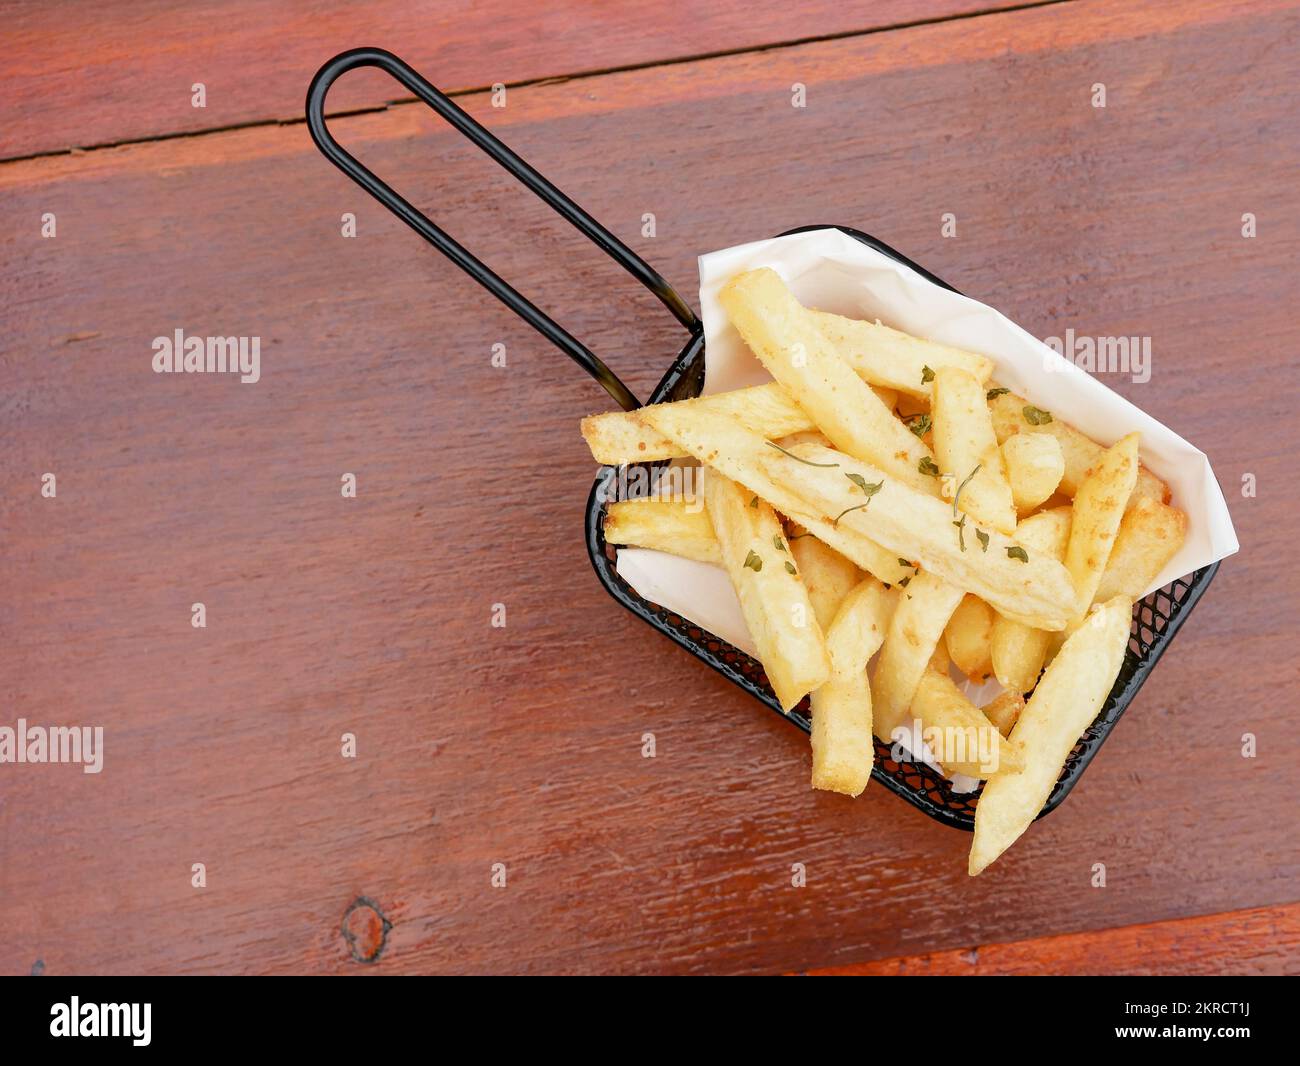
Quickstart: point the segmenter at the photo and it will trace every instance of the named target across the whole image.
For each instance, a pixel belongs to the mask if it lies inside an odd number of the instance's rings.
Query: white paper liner
[[[1172,503],[1188,514],[1187,540],[1146,593],[1237,551],[1239,546],[1220,486],[1202,452],[992,308],[934,284],[907,267],[837,230],[825,229],[728,248],[699,257],[701,314],[706,342],[704,394],[727,391],[772,380],[729,321],[716,296],[735,274],[765,266],[778,272],[802,304],[854,318],[875,320],[917,336],[984,354],[995,361],[994,380],[1106,446],[1132,431],[1141,432],[1141,461],[1171,487]],[[752,655],[753,647],[731,584],[723,569],[644,549],[619,549],[618,572],[640,595],[669,609]],[[987,684],[968,694],[980,706],[996,695],[997,688]],[[953,779],[954,790],[967,791],[977,783],[959,776]]]

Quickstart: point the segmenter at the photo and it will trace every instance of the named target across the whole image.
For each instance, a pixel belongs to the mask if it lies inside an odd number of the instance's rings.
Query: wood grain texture
[[[374,45],[396,51],[445,91],[480,89],[782,44],[790,41],[852,33],[1016,6],[1026,0],[873,0],[865,4],[828,0],[677,0],[670,9],[638,0],[605,0],[564,4],[490,0],[378,0],[344,3],[329,0],[211,0],[202,4],[147,0],[90,5],[76,0],[11,0],[3,4],[7,64],[0,71],[0,157],[9,158],[252,123],[301,119],[307,82],[325,60],[344,49]],[[381,73],[359,70],[340,82],[330,97],[331,109],[370,107],[412,95]],[[190,88],[197,82],[206,86],[206,106],[193,107]]]
[[[1290,471],[1298,433],[1286,384],[1294,373],[1293,267],[1300,217],[1292,190],[1300,149],[1290,90],[1300,18],[1288,3],[1132,5],[1110,1],[1030,10],[519,90],[502,111],[475,95],[465,105],[693,297],[696,254],[804,224],[835,221],[870,231],[1037,334],[1151,335],[1152,380],[1106,382],[1207,451],[1223,482],[1242,543],[1070,799],[977,881],[964,874],[969,837],[937,825],[878,788],[855,801],[809,792],[807,739],[609,601],[590,572],[579,529],[593,470],[576,420],[607,405],[596,386],[327,166],[300,126],[249,129],[0,166],[0,336],[1,722],[103,725],[106,767],[95,777],[68,766],[0,766],[0,970],[52,972],[771,972],[953,950],[1296,902],[1300,855],[1296,832],[1297,534]],[[338,120],[339,138],[606,358],[641,396],[655,384],[683,338],[661,307],[418,106]],[[152,337],[175,330],[263,338],[260,383],[151,373]],[[58,474],[58,499],[39,497],[43,472]],[[794,80],[809,85],[807,109],[790,108]],[[208,888],[190,888],[191,863],[207,863]],[[340,237],[340,213],[358,214],[358,237]],[[359,497],[340,498],[342,473],[357,473]],[[359,758],[340,758],[342,733],[357,734]],[[45,211],[58,214],[58,238],[39,238]],[[1108,108],[1088,106],[1096,81],[1108,84]],[[189,626],[193,602],[207,604],[207,629]],[[657,213],[658,237],[638,236],[645,211]],[[958,216],[958,238],[940,237],[942,213]],[[1244,211],[1259,217],[1257,238],[1240,237]],[[1239,757],[1245,732],[1258,737],[1258,758]],[[1089,887],[1096,862],[1107,864],[1108,888]],[[489,626],[494,603],[507,604],[507,628]],[[794,862],[807,866],[807,888],[790,887]],[[644,733],[656,734],[657,758],[640,757]],[[508,367],[491,367],[493,344],[506,344]],[[491,887],[492,864],[506,864],[507,887]],[[1257,476],[1258,496],[1241,497],[1242,474]]]
[[[995,945],[811,971],[807,976],[997,976],[1106,975],[1171,976],[1229,975],[1266,976],[1300,973],[1300,904],[1256,909]]]

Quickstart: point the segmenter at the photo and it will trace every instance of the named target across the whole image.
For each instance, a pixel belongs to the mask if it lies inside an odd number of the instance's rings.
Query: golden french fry
[[[1000,445],[1015,508],[1019,514],[1027,514],[1047,501],[1056,490],[1064,473],[1064,457],[1059,441],[1048,433],[1026,433],[1011,435]]]
[[[994,620],[990,644],[990,651],[993,673],[1003,687],[1017,694],[1029,692],[1037,681],[1051,643],[1053,634],[998,615]],[[1036,514],[1025,519],[1017,526],[1016,539],[1030,551],[1058,560],[1063,557],[1068,541],[1071,522],[1071,509],[1067,506]]]
[[[986,718],[995,726],[1003,737],[1008,737],[1025,705],[1025,698],[1017,692],[1003,691],[981,709]]]
[[[1092,602],[1111,552],[1127,502],[1132,494],[1138,467],[1139,434],[1133,433],[1123,438],[1108,450],[1098,465],[1079,487],[1074,498],[1070,534],[1063,560],[1071,575],[1075,589],[1074,623],[1082,618]]]
[[[951,660],[966,677],[974,682],[984,682],[992,673],[990,650],[995,614],[991,607],[976,596],[966,594],[955,610],[944,631],[945,644]]]
[[[774,270],[764,268],[736,275],[719,293],[719,300],[733,324],[758,359],[831,441],[846,453],[867,460],[923,493],[936,492],[936,484],[918,469],[924,460],[934,461],[927,447],[895,417],[841,356]]]
[[[847,594],[827,632],[826,641],[831,661],[831,675],[811,696],[812,787],[857,797],[870,781],[874,755],[871,694],[866,672],[868,662],[882,642],[891,608],[890,597],[880,582],[868,576]]]
[[[656,429],[813,532],[826,543],[887,584],[901,584],[911,571],[899,562],[907,559],[966,591],[974,592],[1002,613],[1043,629],[1062,629],[1068,621],[1071,598],[1070,576],[1058,561],[1036,557],[996,531],[984,532],[953,521],[950,505],[887,478],[881,471],[837,451],[801,444],[788,455],[728,416],[692,413],[669,405],[646,414]]]
[[[930,403],[928,395],[924,398],[912,396],[900,391],[895,407],[897,415],[903,419],[910,419],[916,416],[930,413]]]
[[[923,571],[914,578],[902,592],[891,619],[871,683],[874,728],[876,735],[886,742],[893,741],[892,732],[904,722],[916,691],[948,621],[962,597],[962,592],[931,573]]]
[[[704,478],[705,504],[718,541],[723,563],[735,588],[743,614],[770,683],[783,709],[789,711],[809,692],[822,684],[830,673],[830,662],[823,638],[805,588],[790,555],[779,520],[770,506],[763,502],[751,507],[752,494],[716,472]]]
[[[992,361],[985,356],[915,337],[875,322],[851,319],[820,311],[810,311],[812,318],[843,358],[867,381],[875,385],[889,387],[905,394],[928,399],[931,390],[926,368],[936,371],[944,367],[956,367],[971,373],[981,383],[987,382],[993,368]]]
[[[788,518],[814,533],[816,537],[886,584],[897,584],[912,573],[912,568],[900,562],[901,553],[887,550],[864,536],[835,523],[820,510],[801,499],[798,494],[773,482],[758,462],[764,454],[781,454],[777,446],[747,428],[733,418],[676,404],[644,408],[645,419],[660,433],[672,439],[676,445],[726,476],[743,485],[776,508]]]
[[[952,367],[935,370],[931,411],[935,455],[945,482],[950,482],[951,488],[945,487],[942,494],[950,500],[957,496],[957,509],[965,512],[977,524],[1010,535],[1014,530],[1016,517],[1011,488],[1006,476],[993,428],[983,385],[971,373]]]
[[[930,747],[932,755],[948,776],[959,773],[983,780],[1004,773],[1019,773],[1023,768],[1023,761],[1019,751],[1007,742],[986,715],[968,700],[948,675],[926,670],[917,686],[910,707],[911,717],[920,724],[921,736]]]
[[[893,389],[872,385],[872,390],[888,410],[892,411],[897,403],[898,395],[897,391]]]
[[[1049,412],[1039,410],[1014,393],[993,389],[998,394],[990,398],[989,405],[997,438],[1000,444],[1017,433],[1045,433],[1054,437],[1060,445],[1063,453],[1064,470],[1058,491],[1073,498],[1082,483],[1101,461],[1107,449],[1068,424],[1060,421]],[[1163,503],[1169,502],[1170,494],[1166,484],[1145,468],[1140,468],[1133,498],[1151,498]]]
[[[837,530],[849,530],[905,557],[963,591],[974,593],[1002,613],[1043,629],[1064,629],[1073,598],[1067,572],[1059,562],[1033,553],[998,532],[979,529],[965,516],[954,522],[951,506],[889,478],[883,471],[836,451],[803,444],[786,455],[774,449],[755,456],[769,483],[780,486],[809,508],[830,519]],[[751,455],[762,452],[760,439],[752,438],[760,446],[748,448]]]
[[[605,516],[604,531],[606,542],[616,545],[654,549],[706,563],[721,564],[718,542],[708,515],[700,503],[674,499],[643,498],[609,503]]]
[[[1180,510],[1153,500],[1143,498],[1136,500],[1125,514],[1093,601],[1104,602],[1119,594],[1134,601],[1142,597],[1150,585],[1182,546],[1187,533],[1187,515]]]
[[[824,632],[828,630],[846,596],[863,581],[863,574],[854,563],[799,526],[789,540],[789,547],[805,584],[816,617]]]
[[[766,438],[775,439],[816,428],[813,421],[777,382],[666,404],[654,405],[631,412],[608,412],[587,417],[581,420],[581,431],[597,463],[613,466],[682,457],[685,451],[649,426],[642,415],[661,407],[684,407],[689,410],[722,413],[734,417]]]
[[[1044,806],[1076,741],[1096,718],[1112,688],[1123,661],[1129,638],[1132,602],[1118,596],[1095,611],[1069,638],[1045,673],[1010,734],[1009,743],[1020,750],[1026,767],[1021,773],[998,775],[987,782],[976,809],[974,837],[969,860],[969,873],[976,876],[1003,853],[1025,831]]]

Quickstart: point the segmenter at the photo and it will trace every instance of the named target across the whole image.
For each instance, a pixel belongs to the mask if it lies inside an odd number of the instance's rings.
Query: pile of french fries
[[[888,743],[919,735],[944,773],[983,779],[968,870],[977,875],[1006,850],[1040,813],[1075,743],[1096,717],[1115,682],[1128,644],[1133,604],[1178,550],[1186,535],[1186,515],[1170,505],[1167,485],[1141,465],[1136,432],[1107,448],[994,382],[990,358],[901,333],[877,322],[853,320],[803,307],[773,270],[759,269],[733,277],[719,297],[732,323],[775,381],[758,387],[583,419],[582,433],[598,463],[612,465],[690,458],[703,465],[703,509],[677,497],[616,501],[608,506],[604,534],[611,544],[657,549],[726,568],[772,689],[786,712],[810,696],[812,787],[857,797],[871,779],[875,736]],[[981,684],[995,677],[1003,691],[983,707],[974,706],[954,677]]]

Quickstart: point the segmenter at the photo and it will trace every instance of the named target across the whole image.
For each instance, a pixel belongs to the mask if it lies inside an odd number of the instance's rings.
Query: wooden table
[[[66,765],[0,765],[0,969],[21,972],[781,972],[1272,972],[1300,970],[1296,742],[1295,297],[1300,129],[1293,98],[1300,9],[1272,0],[1002,4],[989,0],[888,0],[880,3],[478,4],[166,2],[87,6],[35,0],[7,4],[0,130],[3,283],[0,609],[2,724],[101,725],[106,733],[102,774]],[[593,471],[576,420],[610,404],[591,382],[330,167],[309,143],[301,103],[310,74],[330,54],[365,43],[399,51],[693,297],[696,254],[816,222],[866,229],[1037,333],[1151,336],[1151,381],[1104,380],[1208,452],[1243,542],[1070,800],[979,880],[965,875],[967,837],[928,820],[877,786],[854,802],[807,789],[807,739],[608,600],[586,562],[580,522]],[[605,358],[644,397],[683,339],[662,308],[399,88],[371,71],[339,87],[338,137]],[[262,338],[261,381],[152,372],[151,340],[175,331]]]

